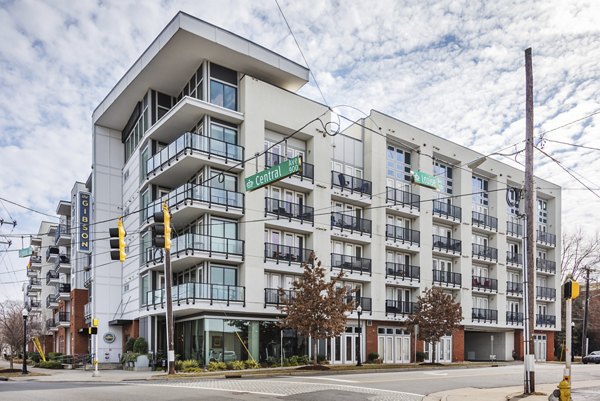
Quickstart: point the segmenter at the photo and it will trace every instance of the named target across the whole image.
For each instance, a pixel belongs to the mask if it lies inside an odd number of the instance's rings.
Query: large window
[[[203,89],[202,85],[203,81],[203,77],[202,64],[186,84],[176,99],[176,103],[180,100],[185,96],[189,96],[198,99],[203,100]]]
[[[214,64],[210,64],[210,102],[219,106],[233,110],[237,110],[237,73],[234,71],[224,67]]]
[[[411,182],[411,152],[396,146],[388,144],[387,146],[386,167],[387,184],[389,187],[407,190],[407,184]]]
[[[487,215],[488,213],[489,200],[488,199],[488,181],[481,177],[473,175],[472,178],[472,189],[473,211]]]
[[[212,265],[210,269],[210,284],[237,286],[237,269],[232,267],[216,266]]]

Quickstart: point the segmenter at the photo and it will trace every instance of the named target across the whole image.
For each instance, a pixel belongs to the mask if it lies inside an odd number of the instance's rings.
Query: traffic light
[[[124,262],[126,258],[125,247],[125,238],[126,234],[121,217],[118,220],[117,228],[110,228],[109,231],[110,238],[111,256],[111,260],[118,260]]]
[[[89,335],[93,335],[97,334],[98,330],[98,328],[96,327],[88,327],[88,333]]]
[[[170,213],[166,201],[162,205],[162,211],[154,213],[154,225],[152,228],[152,238],[153,246],[160,248],[164,248],[165,250],[169,250],[171,245],[171,238]]]
[[[577,282],[573,281],[568,281],[564,283],[563,288],[563,297],[565,300],[570,299],[576,299],[579,295],[579,285]]]

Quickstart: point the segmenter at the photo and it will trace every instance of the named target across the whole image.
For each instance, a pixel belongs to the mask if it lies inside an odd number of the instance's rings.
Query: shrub
[[[126,342],[125,347],[126,352],[133,352],[136,339],[132,337],[129,337]]]
[[[177,371],[186,372],[193,372],[200,368],[199,364],[197,360],[184,360],[182,361],[177,361],[175,365]]]
[[[317,363],[321,364],[322,363],[327,360],[325,355],[321,354],[317,355]]]
[[[63,368],[61,362],[56,360],[48,360],[46,361],[42,361],[40,364],[40,368],[53,369],[61,369]]]
[[[142,337],[138,337],[135,341],[133,348],[133,351],[136,353],[143,354],[147,354],[148,352],[148,344],[146,340]]]
[[[222,362],[217,362],[211,361],[213,362],[209,362],[208,369],[207,367],[208,371],[215,371],[228,369],[226,363]]]
[[[138,353],[131,352],[127,352],[121,356],[121,363],[123,363],[136,362],[137,358],[140,354]]]
[[[422,352],[420,351],[416,353],[416,361],[419,362],[423,362],[425,359],[427,355],[425,352]]]
[[[32,361],[37,364],[38,363],[40,362],[41,358],[39,353],[35,352],[31,352],[30,354],[29,352],[29,359],[30,357]]]
[[[49,352],[48,355],[47,359],[50,360],[60,360],[63,354],[61,353]]]
[[[370,363],[372,363],[377,359],[379,358],[379,354],[376,352],[370,352],[367,357],[367,361]]]
[[[246,369],[257,369],[261,367],[257,361],[253,360],[246,360],[244,362]]]
[[[245,365],[244,361],[240,361],[239,360],[235,361],[232,361],[231,364],[231,369],[234,370],[241,370],[245,369]]]

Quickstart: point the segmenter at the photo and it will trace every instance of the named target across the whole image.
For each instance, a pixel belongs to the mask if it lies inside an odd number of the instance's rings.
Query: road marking
[[[427,375],[440,376],[448,376],[448,373],[429,372],[425,372],[423,373]]]
[[[333,378],[323,377],[307,377],[307,379],[314,380],[323,380],[340,382],[353,383],[358,383],[358,381],[354,380],[337,379]]]
[[[368,387],[349,385],[344,387],[356,389],[366,390],[378,392],[385,392],[397,394],[404,394],[417,396],[423,397],[426,395],[402,391],[398,391],[382,389]],[[277,383],[300,384],[307,384],[307,382],[300,382],[288,381],[278,380]],[[327,384],[313,383],[309,383],[316,386],[328,386]]]
[[[284,397],[288,394],[271,393],[267,392],[263,392],[243,390],[228,389],[224,389],[213,387],[204,387],[192,385],[186,385],[182,384],[178,385],[168,384],[159,384],[135,383],[131,383],[132,385],[149,386],[154,386],[167,387],[178,388],[201,389],[212,391],[230,392],[241,393],[264,395],[280,397]]]

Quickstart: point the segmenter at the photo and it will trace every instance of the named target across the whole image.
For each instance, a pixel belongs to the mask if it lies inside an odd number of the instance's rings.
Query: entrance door
[[[436,346],[436,351],[435,362],[451,362],[452,354],[451,356],[452,344],[452,336],[444,336],[439,341]],[[427,354],[427,362],[432,362],[431,358],[432,354],[432,343],[427,343],[425,347],[425,351]]]
[[[546,335],[535,335],[534,338],[534,352],[535,360],[538,361],[546,361],[547,343]]]

